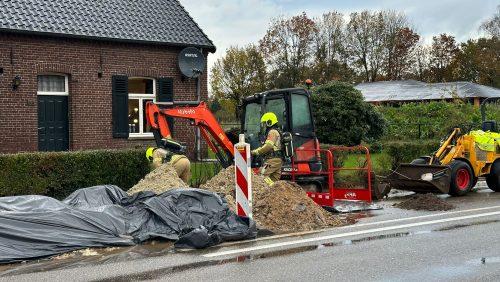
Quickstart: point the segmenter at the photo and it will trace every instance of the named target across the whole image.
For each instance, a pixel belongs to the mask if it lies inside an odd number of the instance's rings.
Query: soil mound
[[[167,163],[164,163],[148,174],[146,176],[130,189],[126,192],[130,195],[134,194],[141,191],[151,191],[159,194],[174,188],[185,188],[189,186],[182,181],[178,176],[173,166]]]
[[[418,210],[439,211],[450,210],[456,207],[451,204],[446,202],[435,195],[431,193],[425,194],[416,194],[412,196],[408,199],[402,202],[394,204],[393,206],[403,209],[412,210]]]
[[[253,218],[259,227],[276,231],[300,231],[311,230],[331,226],[337,226],[345,224],[339,217],[326,211],[311,200],[300,186],[292,182],[284,181],[278,181],[271,188],[266,184],[262,176],[252,174],[253,204]],[[223,170],[205,184],[199,187],[215,192],[224,193],[227,201],[232,209],[236,211],[235,196],[234,167],[232,166]]]

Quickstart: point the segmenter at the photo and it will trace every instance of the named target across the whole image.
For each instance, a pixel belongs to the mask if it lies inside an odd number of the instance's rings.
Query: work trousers
[[[265,160],[264,165],[261,167],[260,172],[265,178],[267,185],[271,185],[276,181],[280,180],[281,174],[282,161],[281,158],[272,158]]]
[[[173,164],[177,174],[185,183],[189,185],[190,180],[191,176],[191,165],[189,159],[185,158],[181,158],[175,162]]]

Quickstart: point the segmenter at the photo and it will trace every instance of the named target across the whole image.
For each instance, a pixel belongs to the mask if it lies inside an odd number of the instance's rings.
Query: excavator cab
[[[251,149],[259,148],[266,137],[265,128],[260,127],[260,119],[263,114],[267,112],[273,112],[278,117],[278,126],[283,133],[291,137],[294,153],[297,148],[310,150],[319,149],[319,143],[315,134],[315,129],[312,114],[310,100],[310,93],[306,90],[302,88],[290,88],[263,92],[244,98],[241,105],[242,112],[241,119],[241,128],[246,137],[246,142],[250,144]],[[316,153],[312,151],[302,151],[296,159],[300,160],[297,164],[295,169],[299,169],[302,171],[317,171],[321,170],[321,161]],[[285,160],[282,171],[285,176],[291,172],[291,162]],[[252,167],[256,167],[260,166],[262,160],[254,159],[252,162]]]
[[[292,140],[292,148],[288,149],[294,153],[293,157],[283,161],[281,179],[295,182],[302,187],[310,198],[318,204],[335,211],[348,211],[372,209],[379,209],[379,206],[371,205],[372,182],[370,178],[369,153],[366,148],[340,147],[333,147],[327,150],[321,149],[315,131],[310,100],[310,93],[304,88],[290,88],[268,91],[244,98],[241,105],[241,128],[246,137],[246,142],[254,149],[260,146],[265,138],[265,131],[260,128],[260,117],[267,112],[272,112],[277,115],[278,125],[283,133],[284,139],[288,138]],[[334,176],[342,171],[350,170],[354,172],[353,168],[334,167],[333,159],[342,151],[348,151],[361,149],[367,158],[368,166],[357,169],[361,175],[360,185],[351,187],[335,185]],[[252,159],[252,167],[257,167],[261,165],[261,160]]]

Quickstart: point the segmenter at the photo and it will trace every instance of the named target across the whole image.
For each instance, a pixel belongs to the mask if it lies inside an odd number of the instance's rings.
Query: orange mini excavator
[[[290,88],[263,92],[244,98],[241,104],[241,133],[245,134],[246,141],[253,149],[260,146],[265,137],[265,133],[260,125],[260,118],[264,112],[274,112],[278,118],[278,125],[283,133],[288,149],[294,154],[289,154],[285,160],[282,169],[282,179],[291,180],[302,186],[316,203],[326,207],[334,207],[334,200],[364,201],[371,202],[372,198],[378,199],[384,196],[375,184],[374,175],[370,170],[370,160],[369,151],[363,147],[333,147],[326,149],[320,149],[320,145],[316,136],[311,108],[309,91],[301,88]],[[233,163],[234,153],[233,145],[205,102],[183,102],[175,101],[158,103],[148,102],[145,109],[147,122],[152,129],[157,145],[161,147],[163,138],[171,138],[171,132],[168,125],[167,118],[181,118],[190,120],[192,126],[197,126],[210,147],[224,168],[228,167]],[[343,168],[334,166],[336,157],[343,151],[361,150],[366,160],[362,168]],[[343,187],[335,184],[335,176],[344,170],[357,171],[358,175],[364,175],[365,179],[361,185],[350,185]],[[256,168],[260,166],[261,160],[254,158],[252,162],[252,167]]]

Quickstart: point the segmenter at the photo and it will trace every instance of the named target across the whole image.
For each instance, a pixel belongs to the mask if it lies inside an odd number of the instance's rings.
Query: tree
[[[258,92],[262,92],[266,87],[266,67],[261,54],[255,45],[249,45],[243,48],[235,47],[230,47],[226,52],[225,56],[217,60],[212,69],[212,75],[210,82],[213,94],[218,98],[223,106],[229,103],[233,109],[232,111],[237,120],[239,116],[238,104],[242,98]]]
[[[402,79],[402,73],[407,66],[412,51],[420,36],[414,33],[412,29],[408,27],[409,25],[407,18],[403,13],[390,10],[382,11],[381,14],[383,21],[383,38],[384,56],[383,58],[385,79],[394,80]]]
[[[216,96],[212,96],[208,98],[208,106],[210,110],[213,114],[215,114],[222,109],[222,107],[219,101],[219,98],[215,97]]]
[[[324,14],[319,18],[315,20],[317,28],[314,37],[313,47],[314,53],[314,66],[311,70],[311,76],[318,83],[325,83],[332,80],[352,81],[354,75],[353,70],[348,67],[348,61],[345,50],[344,36],[343,32],[345,21],[342,14],[336,11],[332,11]]]
[[[409,77],[415,79],[422,81],[430,81],[430,47],[424,45],[420,43],[418,43],[414,50],[415,54],[415,62],[410,68],[410,72]]]
[[[431,82],[443,82],[452,80],[452,69],[451,64],[454,60],[459,51],[458,47],[453,36],[445,34],[441,34],[438,36],[434,36],[430,53],[431,57],[430,60]]]
[[[356,69],[363,75],[366,81],[374,81],[378,78],[379,71],[382,65],[383,49],[383,18],[382,13],[373,13],[369,11],[364,11],[360,13],[350,13],[350,20],[345,28],[346,47],[351,59],[351,62]]]
[[[269,69],[270,81],[274,84],[270,86],[277,88],[291,87],[300,82],[305,80],[311,64],[311,45],[316,28],[315,22],[307,16],[305,12],[300,15],[288,19],[281,17],[273,20],[270,27],[263,38],[259,42],[265,60]]]
[[[417,59],[415,55],[418,41],[419,43],[420,36],[414,32],[411,28],[406,27],[401,29],[395,34],[394,39],[391,39],[392,46],[388,46],[390,51],[388,58],[386,74],[387,74],[386,78],[390,80],[400,80],[406,78],[411,69],[412,66],[416,63]]]
[[[484,22],[481,26],[481,28],[487,32],[490,36],[500,38],[500,5],[498,5],[497,8],[497,13],[490,19]]]
[[[332,82],[312,88],[312,103],[317,135],[320,141],[325,143],[341,145],[357,145],[364,141],[373,141],[378,139],[383,135],[386,123],[382,116],[377,112],[371,104],[364,102],[361,92],[355,89],[352,85],[342,82]]]
[[[465,43],[462,43],[460,52],[457,56],[455,63],[456,67],[454,71],[455,80],[464,80],[500,88],[500,38],[494,37],[489,39],[485,38],[481,38],[477,40],[470,40]]]
[[[389,10],[378,12],[364,11],[360,13],[350,13],[350,20],[345,28],[346,48],[350,58],[352,66],[356,68],[364,77],[365,81],[374,81],[382,79],[401,79],[402,74],[402,69],[406,69],[413,49],[419,37],[409,28],[408,20],[404,14]]]

